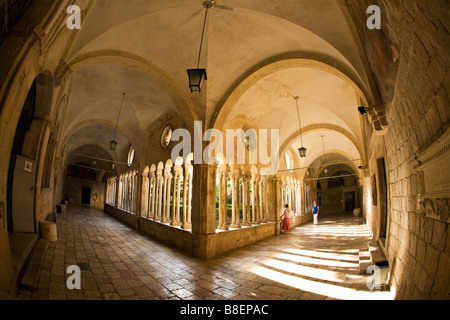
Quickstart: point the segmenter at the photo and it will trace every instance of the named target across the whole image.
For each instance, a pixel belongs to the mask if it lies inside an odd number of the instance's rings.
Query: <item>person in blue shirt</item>
[[[320,207],[318,206],[316,201],[314,201],[314,203],[312,211],[314,220],[314,224],[317,225],[318,223],[318,219],[319,211]]]

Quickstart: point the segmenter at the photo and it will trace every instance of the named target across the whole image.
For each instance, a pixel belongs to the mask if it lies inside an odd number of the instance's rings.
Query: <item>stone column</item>
[[[187,229],[192,227],[191,221],[192,221],[192,205],[193,185],[193,169],[192,165],[188,164],[187,163],[186,167],[188,174],[187,173],[188,179],[187,177],[188,185],[188,194],[187,199],[188,197],[187,216],[187,221],[186,225]]]
[[[256,224],[260,224],[260,176],[258,175],[255,180],[255,204],[256,210],[255,208],[256,220],[253,222]]]
[[[263,199],[264,194],[263,191],[263,183],[261,175],[259,178],[259,223],[263,223],[264,221],[264,216]]]
[[[218,173],[219,179],[219,220],[218,229],[223,230],[228,230],[227,211],[227,202],[226,204],[227,198],[227,169],[226,165],[223,165],[219,167],[219,175]]]
[[[264,192],[266,201],[265,203],[265,207],[266,217],[267,221],[275,221],[276,209],[277,204],[276,203],[276,194],[275,190],[276,186],[275,187],[276,180],[274,176],[266,176],[266,181],[265,188]]]
[[[252,187],[251,198],[252,213],[251,214],[251,220],[252,224],[255,224],[256,222],[256,213],[255,202],[256,204],[255,190],[256,186],[253,177],[250,183]]]
[[[280,176],[274,178],[275,180],[275,189],[276,197],[275,204],[276,202],[275,213],[275,222],[276,220],[275,229],[275,234],[278,235],[281,233],[281,217],[280,219],[282,208],[284,203],[283,194],[283,188],[284,180],[283,182]]]
[[[119,194],[119,179],[117,178],[115,178],[115,182],[114,197],[115,197],[114,200],[114,207],[118,208]]]
[[[166,185],[167,183],[166,190],[165,205],[166,207],[165,212],[165,216],[163,220],[163,223],[167,223],[171,222],[170,213],[170,201],[171,185],[172,175],[170,171],[166,172]],[[173,206],[173,202],[172,200],[172,204]]]
[[[251,177],[249,173],[245,172],[242,176],[243,185],[242,188],[242,205],[243,209],[242,218],[243,216],[242,225],[245,226],[250,226],[251,222],[249,212],[249,187],[248,189],[249,182]]]
[[[233,228],[239,228],[241,227],[240,222],[240,205],[239,196],[240,194],[239,189],[240,189],[239,185],[241,173],[239,168],[234,167],[231,169],[232,179],[232,200],[233,198],[232,207],[232,223],[230,227]]]
[[[149,190],[149,181],[148,168],[147,168],[143,171],[142,176],[142,180],[141,197],[140,216],[143,217],[148,217],[148,212]]]
[[[156,205],[156,215],[155,220],[158,221],[162,221],[161,211],[162,207],[162,196],[163,182],[162,169],[161,171],[158,167],[157,176],[157,186]]]
[[[155,171],[151,171],[150,176],[150,183],[151,199],[149,213],[149,218],[155,219],[155,208],[156,202],[155,204],[156,190],[156,182]]]
[[[250,192],[251,174],[248,174],[246,184],[246,205],[247,221],[248,225],[250,225],[251,227],[252,222],[250,205],[251,203]]]
[[[267,211],[267,190],[268,180],[268,176],[262,176],[262,183],[261,181],[262,187],[262,203],[261,207],[262,215],[262,221],[263,223],[267,223],[268,222]]]
[[[216,182],[215,184],[217,165],[199,164],[193,164],[192,195],[192,229],[194,246],[196,251],[195,254],[201,258],[207,258],[215,255],[215,246],[214,237],[210,236],[216,233],[215,209],[216,205]]]
[[[174,226],[181,226],[180,215],[179,206],[179,202],[177,202],[178,194],[179,181],[181,177],[179,168],[174,167],[174,173],[172,179],[173,188],[172,193],[172,212],[171,225]],[[169,188],[169,194],[168,192],[169,201],[170,203],[170,186]]]

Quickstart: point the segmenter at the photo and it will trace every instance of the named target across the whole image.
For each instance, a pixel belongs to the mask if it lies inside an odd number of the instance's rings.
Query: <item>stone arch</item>
[[[362,179],[363,175],[362,171],[357,169],[359,168],[355,165],[354,161],[351,161],[351,155],[341,150],[335,149],[327,149],[325,150],[327,154],[336,154],[340,155],[349,160],[348,165],[349,168],[358,175],[358,178]],[[313,172],[313,176],[315,177],[319,177],[323,171],[328,165],[323,166],[321,165],[320,167],[314,170],[310,170]],[[321,158],[324,154],[317,154],[307,167],[308,167],[309,170],[314,163],[314,162]],[[301,174],[301,180],[303,180],[304,179],[306,174],[306,170],[304,170]]]
[[[161,83],[168,93],[172,96],[181,112],[184,119],[189,119],[193,121],[186,121],[189,123],[199,119],[195,111],[194,104],[184,91],[178,85],[175,79],[167,72],[159,66],[152,62],[142,57],[129,52],[118,50],[99,50],[81,54],[68,62],[66,70],[70,70],[74,71],[82,68],[101,63],[111,63],[132,68],[147,75],[151,78],[156,80]]]
[[[374,88],[366,89],[362,82],[349,67],[328,56],[322,55],[316,53],[312,54],[303,52],[296,52],[274,57],[260,63],[256,66],[245,73],[232,87],[219,103],[216,111],[212,118],[211,122],[213,127],[220,129],[225,125],[225,116],[231,112],[238,101],[247,90],[261,79],[275,72],[285,69],[300,67],[306,67],[325,71],[336,76],[352,86],[355,90],[367,104],[367,106],[371,107],[379,105],[379,100],[378,93]]]
[[[66,150],[69,139],[75,134],[79,131],[92,126],[101,125],[113,129],[115,128],[115,123],[107,120],[101,119],[90,119],[81,122],[73,126],[67,131],[65,132],[60,141],[59,146],[59,152],[61,159],[61,163],[64,163],[65,159],[75,150],[83,145],[83,143],[79,143],[73,146]],[[143,153],[142,152],[140,145],[138,142],[139,140],[133,135],[124,127],[119,124],[117,127],[117,131],[121,133],[128,140],[132,146],[137,146],[135,153],[139,155]],[[104,145],[102,148],[106,153],[111,154]],[[112,158],[114,158],[112,154]]]
[[[343,128],[336,125],[323,123],[325,124],[317,124],[306,127],[302,129],[304,137],[309,133],[316,131],[323,130],[334,132],[341,134],[347,138],[355,147],[358,151],[362,162],[365,163],[366,159],[365,154],[362,147],[358,141],[350,132]],[[293,141],[297,140],[299,134],[295,133],[288,138],[282,145],[280,149],[280,155],[283,155],[290,147]]]

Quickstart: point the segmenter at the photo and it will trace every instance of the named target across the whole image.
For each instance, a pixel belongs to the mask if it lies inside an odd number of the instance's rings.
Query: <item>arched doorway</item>
[[[11,152],[8,175],[7,194],[7,211],[8,231],[12,232],[16,231],[20,232],[35,233],[34,222],[34,192],[35,162],[22,156],[25,139],[27,134],[31,128],[32,122],[35,116],[36,100],[36,80],[32,85],[30,89],[19,119]],[[21,197],[23,201],[19,201]]]

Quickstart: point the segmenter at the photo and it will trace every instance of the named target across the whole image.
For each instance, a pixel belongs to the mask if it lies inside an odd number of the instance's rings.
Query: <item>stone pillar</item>
[[[252,211],[251,215],[252,219],[251,220],[252,224],[255,224],[256,222],[256,210],[255,206],[256,202],[256,189],[255,191],[256,185],[254,180],[253,177],[250,183],[252,187],[251,200]]]
[[[187,199],[188,197],[187,215],[186,219],[187,219],[186,227],[191,229],[192,225],[191,223],[192,219],[192,205],[193,185],[193,166],[187,163],[186,167],[187,175],[189,177],[186,178],[188,182],[188,192]]]
[[[253,222],[256,224],[260,224],[260,183],[260,176],[258,175],[255,180],[255,208],[256,220]]]
[[[119,200],[119,178],[115,178],[115,191],[114,189],[115,193],[114,205],[117,209],[118,206]]]
[[[226,165],[223,165],[219,167],[219,203],[219,222],[218,229],[223,230],[228,230],[227,211],[227,169]]]
[[[162,195],[163,183],[162,168],[161,170],[158,166],[157,177],[157,186],[156,205],[156,215],[155,220],[158,221],[162,221],[161,211],[162,207]]]
[[[192,229],[191,217],[191,213],[192,207],[191,209],[192,193],[192,182],[193,168],[191,164],[187,163],[186,162],[184,170],[183,189],[183,206],[182,223],[181,225],[183,229]],[[183,171],[181,167],[179,173],[180,178],[179,183],[179,187],[180,189],[181,178]]]
[[[216,177],[217,165],[199,164],[193,164],[192,195],[192,229],[194,245],[196,251],[195,254],[201,258],[207,258],[215,255],[215,237],[210,237],[216,233],[215,209],[216,205],[216,185],[215,181]]]
[[[164,223],[168,223],[171,222],[170,213],[170,203],[171,185],[172,175],[170,171],[166,171],[166,189],[165,205],[166,207],[165,212],[165,216],[162,222]],[[173,206],[173,202],[172,200],[172,204]],[[172,222],[173,224],[173,219]]]
[[[149,218],[155,219],[155,208],[156,202],[155,204],[156,190],[156,179],[155,172],[153,169],[150,174],[150,183],[151,199],[149,213]]]
[[[242,188],[242,205],[243,211],[242,215],[243,215],[242,225],[245,226],[250,226],[251,222],[249,213],[250,209],[249,202],[249,182],[251,178],[251,176],[248,172],[244,172],[242,176],[243,185]]]
[[[247,221],[248,225],[250,225],[252,224],[251,213],[250,205],[251,203],[250,192],[251,174],[249,174],[247,175],[246,188],[246,205]]]
[[[276,220],[275,216],[277,212],[276,211],[276,194],[275,190],[276,186],[275,187],[276,180],[274,176],[267,176],[266,179],[267,179],[266,184],[265,194],[266,200],[265,206],[266,214],[266,218],[271,221],[275,221]]]
[[[262,203],[261,207],[262,213],[262,221],[263,223],[267,223],[268,221],[267,202],[267,198],[268,180],[268,176],[262,176],[262,183],[261,181],[262,187]]]
[[[146,168],[142,174],[142,180],[141,197],[140,216],[143,217],[148,217],[148,212],[149,190],[149,178],[148,171]]]
[[[232,167],[231,172],[230,172],[232,176],[232,200],[233,198],[232,207],[232,223],[230,227],[233,228],[241,228],[240,221],[240,191],[239,193],[240,188],[239,183],[240,185],[240,175],[241,177],[240,169],[235,167]]]
[[[263,223],[264,221],[264,216],[263,199],[263,183],[261,175],[259,178],[259,215],[259,223]]]
[[[280,218],[284,201],[283,196],[283,189],[284,181],[282,181],[281,177],[275,177],[275,187],[276,199],[275,204],[276,202],[275,213],[275,222],[276,220],[275,229],[275,234],[278,235],[281,233],[281,218]]]
[[[172,196],[172,220],[171,225],[174,226],[179,226],[183,223],[180,220],[179,199],[179,191],[181,175],[181,168],[177,167],[175,167],[172,181],[173,185]],[[184,222],[185,218],[184,214],[182,219]]]

